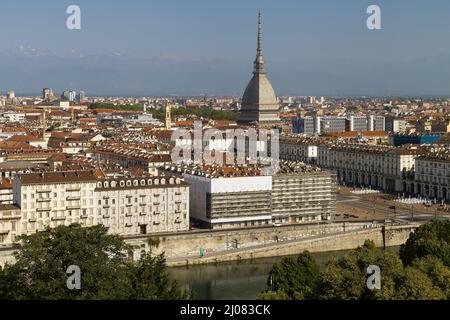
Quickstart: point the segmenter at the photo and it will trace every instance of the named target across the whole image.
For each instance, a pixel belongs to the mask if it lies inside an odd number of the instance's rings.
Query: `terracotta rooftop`
[[[7,141],[21,142],[26,142],[39,141],[40,139],[39,137],[30,135],[13,135],[15,136],[11,136]]]
[[[55,183],[63,183],[86,182],[93,182],[97,179],[94,171],[67,171],[63,172],[54,172],[34,173],[20,174],[19,177],[20,180],[23,185],[44,184]]]

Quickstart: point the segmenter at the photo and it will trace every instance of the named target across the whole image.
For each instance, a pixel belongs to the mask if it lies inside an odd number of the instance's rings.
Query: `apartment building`
[[[133,148],[124,145],[122,146],[105,146],[92,148],[89,152],[96,161],[102,161],[116,163],[125,168],[140,168],[147,172],[153,173],[157,174],[157,168],[172,161],[168,151],[148,150]]]
[[[11,204],[0,204],[0,247],[13,243],[16,241],[18,235],[20,235],[20,228],[21,212],[20,208]]]
[[[387,117],[386,119],[385,126],[386,131],[394,133],[402,133],[406,132],[407,126],[407,122],[406,120],[402,118],[392,117]]]
[[[152,177],[132,178],[120,177],[118,178],[103,178],[98,180],[94,191],[96,204],[96,211],[97,223],[105,225],[111,233],[127,236],[141,234],[182,231],[189,230],[189,185],[178,177]]]
[[[315,163],[317,159],[317,145],[321,143],[319,139],[315,139],[308,137],[281,137],[279,141],[279,154],[281,159],[297,161],[308,163]]]
[[[78,223],[84,226],[91,226],[101,224],[109,228],[110,233],[125,236],[153,233],[172,232],[189,230],[189,185],[179,177],[152,177],[148,175],[129,177],[131,176],[109,177],[100,170],[90,171],[79,171],[53,172],[19,174],[13,181],[13,204],[0,204],[0,245],[12,244],[18,235],[25,234],[29,235],[43,230],[47,227],[53,228],[61,225],[67,225]]]
[[[73,172],[57,172],[31,173],[18,175],[13,181],[13,201],[21,210],[22,218],[20,221],[19,231],[23,234],[30,234],[44,230],[47,226],[51,227],[55,227],[59,225],[69,225],[73,223],[78,223],[84,226],[92,226],[97,223],[95,213],[95,196],[94,192],[96,184],[96,177],[93,171],[75,171]]]
[[[294,119],[292,123],[293,127],[293,133],[310,135],[334,132],[357,131],[385,131],[385,118],[382,116],[369,115],[365,116],[354,116],[352,115],[348,117],[338,116],[320,116],[316,115],[312,117],[306,117]]]

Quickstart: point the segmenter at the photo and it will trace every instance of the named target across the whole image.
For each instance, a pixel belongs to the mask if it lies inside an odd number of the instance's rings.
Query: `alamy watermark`
[[[377,5],[370,5],[367,9],[366,13],[371,15],[367,18],[366,25],[369,30],[380,30],[381,28],[381,8]]]
[[[279,131],[275,129],[250,128],[246,129],[241,128],[221,130],[214,128],[203,130],[202,121],[194,121],[194,130],[179,128],[173,131],[171,140],[176,142],[171,154],[172,162],[177,164],[193,162],[208,165],[214,164],[221,165],[260,165],[263,174],[268,175],[276,173],[279,168]]]
[[[370,290],[376,290],[374,289],[380,290],[381,288],[381,270],[379,266],[375,265],[370,265],[367,269],[367,274],[371,275],[367,278],[367,288]]]
[[[69,276],[66,282],[67,288],[70,290],[81,290],[81,270],[79,266],[76,265],[72,265],[67,268],[66,272]]]
[[[66,24],[67,29],[72,30],[81,30],[81,8],[77,5],[73,4],[67,7],[66,12],[69,16],[67,17]],[[367,8],[366,13],[370,15],[366,21],[366,25],[369,30],[381,30],[381,10],[380,6],[376,5],[369,5]]]
[[[81,8],[77,5],[71,5],[67,7],[66,12],[69,16],[66,21],[66,25],[67,29],[72,30],[80,30],[81,28]]]

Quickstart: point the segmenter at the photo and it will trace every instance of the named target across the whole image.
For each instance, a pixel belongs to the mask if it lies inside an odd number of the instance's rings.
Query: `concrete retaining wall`
[[[148,237],[129,238],[125,241],[133,246],[133,259],[138,259],[143,252],[147,252],[151,249],[154,254],[165,253],[168,265],[173,266],[192,264],[210,263],[267,257],[293,255],[298,254],[306,250],[313,252],[320,252],[353,249],[363,244],[366,239],[374,241],[377,246],[396,246],[404,243],[418,224],[410,224],[394,226],[370,225],[362,223],[329,223],[331,224],[286,226],[275,228],[259,228],[244,230],[240,230],[205,232],[192,232],[179,234],[153,235],[159,237],[160,245],[156,248],[150,248],[147,242]],[[0,249],[0,265],[9,262],[13,262],[13,248],[9,249]],[[206,249],[204,257],[200,258],[200,248]]]

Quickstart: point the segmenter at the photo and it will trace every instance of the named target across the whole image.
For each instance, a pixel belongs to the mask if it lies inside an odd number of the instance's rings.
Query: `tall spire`
[[[254,74],[264,74],[265,72],[264,62],[262,48],[262,18],[260,10],[258,13],[258,30],[257,49],[257,53],[256,58],[254,64]]]

